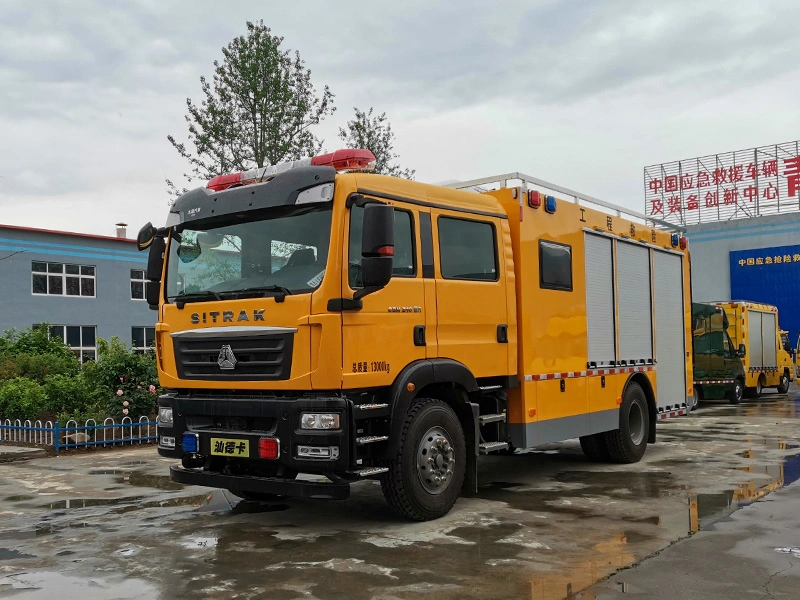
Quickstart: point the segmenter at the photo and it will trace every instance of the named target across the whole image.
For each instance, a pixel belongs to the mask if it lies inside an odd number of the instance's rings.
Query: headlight
[[[340,415],[336,413],[301,413],[301,429],[321,429],[325,430],[334,429],[338,429],[340,425]]]
[[[161,424],[173,426],[173,411],[171,407],[167,408],[160,406],[158,416],[158,422]]]

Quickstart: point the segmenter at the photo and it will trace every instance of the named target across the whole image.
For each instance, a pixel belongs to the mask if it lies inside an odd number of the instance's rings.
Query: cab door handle
[[[497,343],[508,343],[508,324],[501,324],[497,326]]]
[[[414,334],[413,332],[415,346],[426,346],[426,327],[423,325],[418,325],[414,327]]]

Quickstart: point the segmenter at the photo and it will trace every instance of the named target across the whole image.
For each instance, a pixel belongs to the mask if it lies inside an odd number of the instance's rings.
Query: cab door
[[[436,334],[439,357],[452,359],[462,363],[477,377],[508,375],[508,321],[504,261],[500,260],[499,244],[501,228],[498,218],[433,208],[431,212],[434,234],[434,250],[436,269],[436,301],[437,321]]]
[[[425,285],[419,265],[419,218],[415,207],[396,202],[387,202],[394,206],[394,233],[395,241],[392,279],[384,288],[362,298],[362,308],[358,310],[344,310],[342,314],[343,352],[343,388],[348,389],[390,385],[398,373],[409,363],[426,357],[426,325]],[[352,298],[355,291],[362,288],[360,268],[364,208],[354,204],[349,210],[347,232],[348,243],[344,244],[342,298]]]

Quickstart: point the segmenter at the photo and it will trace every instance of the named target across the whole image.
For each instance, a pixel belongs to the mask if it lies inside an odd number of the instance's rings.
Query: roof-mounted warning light
[[[537,209],[541,206],[542,198],[538,191],[530,190],[528,193],[528,206],[532,208],[537,208]]]
[[[557,208],[556,199],[554,196],[548,195],[545,199],[545,211],[549,213],[555,213]]]
[[[680,238],[679,234],[675,233],[671,235],[671,245],[676,248],[679,244],[679,238]]]
[[[317,166],[331,166],[338,172],[344,172],[356,170],[363,171],[369,171],[374,170],[376,159],[371,151],[364,149],[342,149],[334,152],[309,158],[286,162],[242,172],[222,175],[213,178],[207,183],[206,187],[211,190],[218,191],[240,186],[263,182],[292,169],[300,167]]]
[[[685,236],[681,236],[679,242],[679,246],[681,250],[686,250],[688,246],[688,240]]]

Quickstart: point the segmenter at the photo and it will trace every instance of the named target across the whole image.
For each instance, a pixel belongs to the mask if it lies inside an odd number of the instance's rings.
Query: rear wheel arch
[[[657,412],[656,397],[651,382],[644,373],[634,373],[628,379],[623,389],[623,396],[631,383],[637,383],[642,389],[645,395],[647,402],[649,422],[648,443],[656,443],[656,430]]]

